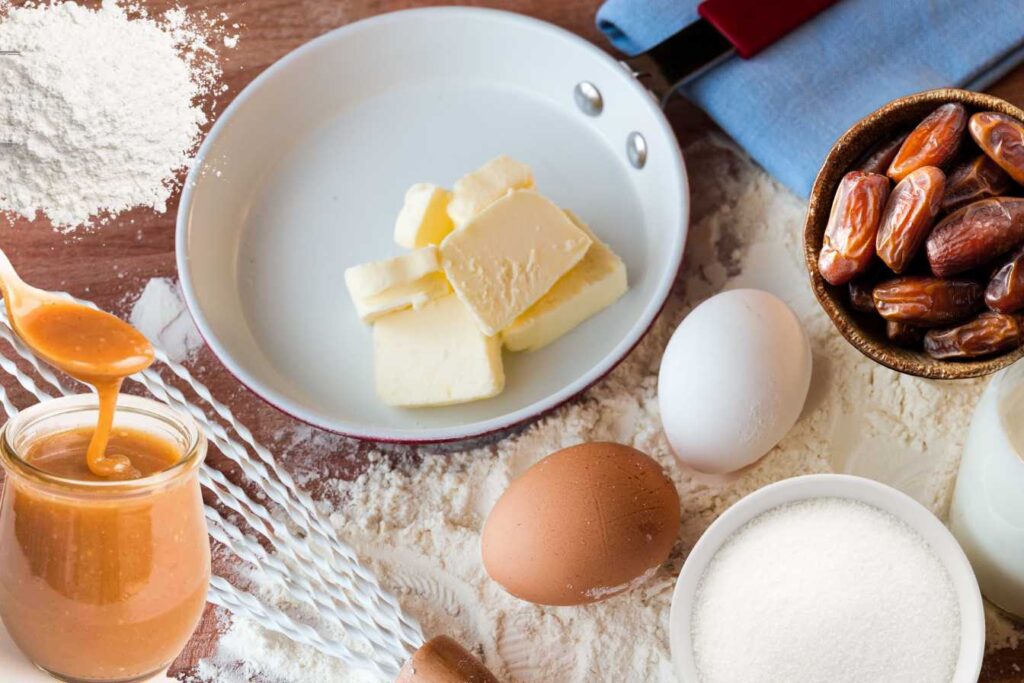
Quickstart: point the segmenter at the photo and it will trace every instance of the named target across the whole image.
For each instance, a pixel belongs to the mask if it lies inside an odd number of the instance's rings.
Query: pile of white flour
[[[13,8],[0,1],[0,50],[21,52],[0,57],[0,143],[14,143],[0,147],[0,211],[32,219],[40,212],[65,232],[137,206],[162,212],[178,181],[177,174],[188,165],[207,116],[201,101],[216,88],[221,72],[211,40],[225,37],[219,22],[175,8],[158,18],[148,17],[142,7],[128,7],[115,0],[104,0],[100,9],[89,9],[73,2],[32,4]]]
[[[566,681],[673,681],[668,643],[668,615],[674,581],[688,550],[716,516],[747,493],[779,479],[815,472],[848,472],[879,479],[906,491],[942,517],[947,511],[962,443],[982,382],[937,383],[900,375],[866,360],[840,337],[817,305],[807,283],[800,243],[804,204],[726,144],[705,137],[685,150],[693,184],[693,216],[683,277],[655,328],[619,368],[585,395],[520,434],[472,452],[425,455],[395,469],[382,454],[356,482],[331,482],[333,502],[324,504],[339,535],[353,545],[430,635],[446,632],[477,651],[502,680],[529,682]],[[598,604],[565,608],[540,607],[511,598],[486,577],[479,558],[479,534],[488,510],[512,480],[532,464],[557,449],[588,440],[611,440],[631,445],[655,457],[671,473],[682,499],[683,528],[669,563],[641,588]],[[661,355],[674,328],[692,307],[720,290],[751,286],[776,293],[796,311],[811,337],[815,366],[811,391],[802,418],[788,436],[761,462],[732,478],[709,478],[680,466],[671,455],[661,429],[656,398],[656,378]],[[371,681],[312,650],[237,618],[227,631],[215,656],[200,665],[200,679],[212,681]],[[292,446],[326,460],[343,439],[304,429],[295,433]],[[989,647],[1017,646],[1018,635],[1007,622],[991,615]],[[270,588],[257,571],[251,576],[263,596],[288,610],[290,599]]]

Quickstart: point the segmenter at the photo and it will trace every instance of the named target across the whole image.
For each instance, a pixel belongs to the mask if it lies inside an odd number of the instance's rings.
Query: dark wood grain
[[[92,232],[77,232],[70,236],[60,235],[41,222],[0,222],[0,243],[29,282],[40,287],[64,290],[92,300],[107,309],[123,315],[150,277],[175,277],[174,232],[177,197],[164,215],[136,210]],[[379,13],[430,4],[468,4],[493,7],[524,13],[552,22],[601,45],[606,45],[594,26],[594,14],[601,0],[507,0],[503,2],[420,2],[413,0],[211,0],[183,3],[191,9],[222,12],[241,25],[239,47],[226,53],[225,72],[227,91],[218,97],[216,110],[221,111],[243,87],[269,65],[299,45],[331,29]],[[269,446],[279,446],[296,422],[270,407],[241,387],[206,349],[190,366],[198,377],[247,424],[255,427],[256,436]],[[296,474],[322,479],[355,476],[365,464],[367,452],[375,446],[313,430],[322,454],[326,442],[331,457],[314,456],[294,447],[283,458],[284,465]],[[183,679],[194,672],[195,663],[213,651],[224,617],[210,606],[191,642],[172,668],[171,674]],[[1024,680],[1024,648],[997,652],[987,659],[981,681],[988,683],[1010,683]],[[668,110],[677,133],[683,140],[711,125],[705,116],[679,99]],[[1024,67],[991,88],[992,93],[1024,106]],[[160,0],[144,3],[154,13],[178,4],[176,0]],[[415,449],[383,448],[395,458],[417,458]],[[17,401],[27,405],[31,400],[15,387],[8,387]],[[229,562],[215,553],[216,571],[229,571]],[[211,463],[227,466],[215,452],[210,454]]]

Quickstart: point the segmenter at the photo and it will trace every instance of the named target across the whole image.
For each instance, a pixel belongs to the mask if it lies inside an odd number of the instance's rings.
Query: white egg
[[[808,337],[791,309],[777,297],[761,290],[745,289],[723,292],[702,303],[685,318],[674,333],[663,356],[659,377],[658,396],[664,430],[676,455],[684,464],[708,473],[728,473],[751,464],[771,450],[795,424],[805,403],[811,379],[812,358]]]

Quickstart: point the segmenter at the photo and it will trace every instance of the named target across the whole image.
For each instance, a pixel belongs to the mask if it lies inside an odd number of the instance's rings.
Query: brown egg
[[[487,574],[514,596],[537,604],[572,605],[594,602],[627,590],[636,580],[665,561],[678,534],[680,523],[680,500],[672,482],[657,462],[635,448],[613,443],[588,443],[557,451],[534,465],[509,486],[491,511],[482,534],[482,557]]]

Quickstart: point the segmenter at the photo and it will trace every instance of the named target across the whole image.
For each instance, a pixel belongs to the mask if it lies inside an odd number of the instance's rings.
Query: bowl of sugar
[[[678,679],[687,683],[742,683],[749,681],[851,682],[975,683],[981,670],[985,639],[984,611],[978,585],[966,556],[944,525],[927,509],[905,494],[873,480],[848,475],[820,474],[787,479],[758,490],[732,506],[708,528],[687,558],[675,588],[670,619],[671,654]]]

